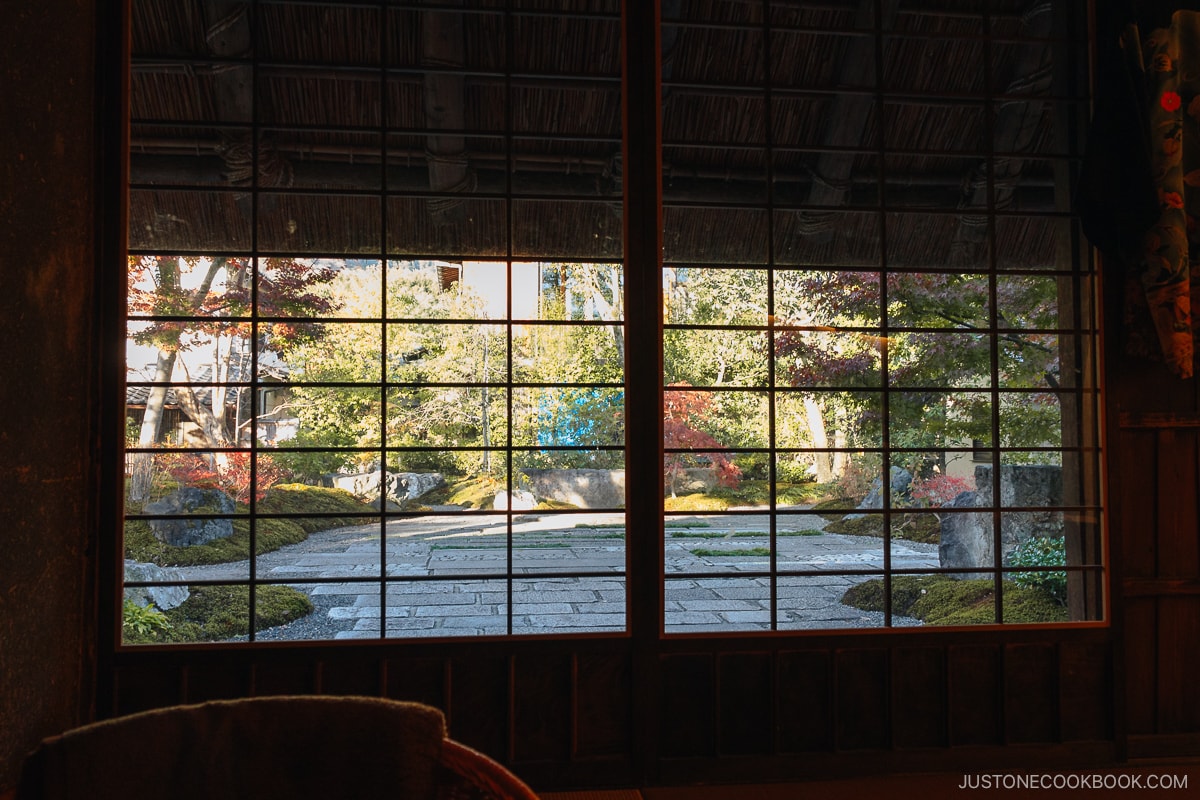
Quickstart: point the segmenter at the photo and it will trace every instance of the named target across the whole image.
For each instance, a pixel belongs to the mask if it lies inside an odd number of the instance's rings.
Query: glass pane
[[[878,327],[881,319],[880,309],[881,297],[879,272],[789,270],[776,270],[774,288],[775,320],[777,325],[831,327]],[[889,291],[893,279],[889,276]]]
[[[430,386],[417,389],[400,389],[387,392],[387,446],[392,447],[449,448],[487,448],[503,444],[508,434],[505,409],[508,391],[503,388],[447,386]]]
[[[784,630],[797,630],[884,627],[886,618],[881,603],[850,593],[853,587],[872,580],[857,576],[827,575],[781,576],[778,581],[779,629]],[[894,617],[893,624],[901,623]],[[873,579],[876,584],[880,579]]]
[[[942,332],[902,332],[889,336],[889,381],[893,386],[908,387],[921,386],[967,388],[987,388],[993,384],[990,374],[991,356],[991,336]]]
[[[446,258],[474,256],[485,257],[504,257],[507,252],[507,200],[466,199],[449,201],[443,198],[390,196],[385,199],[387,211],[387,247],[389,253]]]
[[[512,392],[513,444],[520,446],[560,446],[578,448],[605,446],[618,446],[624,443],[624,390],[595,387],[556,387],[552,388],[516,388]]]
[[[842,212],[820,209],[806,210],[778,210],[774,212],[774,255],[776,263],[780,265],[877,268],[882,258],[880,217],[877,213],[859,212]]]
[[[774,202],[780,205],[801,205],[815,207],[877,207],[880,203],[880,180],[877,154],[871,151],[863,152],[832,150],[809,151],[784,149],[780,147],[774,151],[772,180]],[[814,140],[790,132],[788,145],[802,146]],[[782,112],[788,107],[781,101],[779,107]]]
[[[1044,277],[1033,275],[998,275],[996,279],[997,305],[997,322],[999,327],[1017,329],[1053,329],[1070,322],[1060,310],[1058,279],[1052,276]]]
[[[525,325],[513,327],[514,363],[514,380],[521,382],[544,383],[618,383],[623,380],[624,330],[622,326],[578,325]]]
[[[570,633],[589,633],[624,630],[626,622],[625,582],[623,578],[555,578],[548,577],[535,580],[513,580],[513,633],[552,635]]]
[[[775,343],[777,382],[796,387],[878,387],[882,385],[881,337],[870,333],[823,331],[783,331],[776,334]]]
[[[889,405],[889,426],[892,446],[898,448],[934,448],[941,450],[961,448],[975,443],[980,447],[990,447],[992,440],[992,397],[990,392],[915,392],[898,392],[891,395]]]
[[[740,579],[697,578],[693,579],[668,579],[665,585],[666,609],[665,622],[667,633],[691,633],[748,630],[770,630],[771,619],[769,583],[763,579]]]
[[[380,252],[380,198],[341,195],[337,196],[263,193],[258,196],[258,244],[262,249],[287,251],[295,253],[343,254],[370,254]]]
[[[697,386],[765,386],[767,381],[766,332],[720,329],[683,330],[669,329],[664,332],[664,379],[669,384],[687,384]]]
[[[371,259],[319,259],[263,258],[256,263],[259,313],[286,317],[355,318],[378,317],[381,312],[381,296],[380,261]]]
[[[888,276],[888,321],[890,327],[985,328],[989,325],[989,276],[956,272],[952,273],[895,273]]]
[[[310,125],[379,128],[381,121],[382,93],[379,69],[324,71],[260,65],[257,69],[256,121],[272,125]],[[314,37],[305,37],[306,42],[312,42]]]
[[[802,31],[774,30],[771,36],[772,84],[779,87],[825,90],[832,86],[847,90],[858,89],[870,89],[876,85],[876,43],[873,37],[865,35],[827,34],[810,30]],[[870,108],[874,100],[868,93],[860,96],[866,103],[864,111]],[[862,17],[871,15],[871,9],[857,13],[852,25]],[[799,23],[807,27],[820,29],[821,25]],[[850,111],[846,106],[840,106],[841,111]],[[830,117],[830,123],[838,118]],[[798,15],[804,12],[791,12]]]
[[[760,264],[766,262],[768,236],[767,211],[758,209],[720,208],[704,208],[665,206],[663,210],[664,226],[664,260],[671,262],[687,262],[733,264]]]
[[[624,528],[588,526],[617,525],[624,519],[618,515],[568,514],[548,513],[513,521],[513,569],[522,574],[545,572],[550,573],[608,572],[621,573],[625,568]],[[544,491],[552,481],[569,490],[574,488],[575,476],[567,474],[549,475],[542,473],[534,488]],[[561,595],[557,601],[588,603],[596,601],[594,594],[573,600]],[[575,613],[572,609],[561,613]],[[580,586],[581,591],[590,591]]]
[[[767,319],[766,302],[766,270],[689,267],[668,267],[663,270],[665,318],[666,324],[751,325],[764,325]]]
[[[452,581],[389,582],[384,623],[387,637],[449,637],[505,635],[508,631],[508,601],[507,582],[502,580],[457,580]],[[372,626],[363,626],[378,631],[379,625],[378,621]]]
[[[789,392],[775,394],[775,444],[781,448],[836,448],[877,446],[882,440],[882,394],[877,392],[826,392],[812,393]]]
[[[1058,396],[1047,392],[1006,393],[1000,395],[1000,443],[1002,447],[1015,448],[1062,447],[1063,415]]]
[[[688,202],[702,202],[713,205],[761,205],[767,201],[766,152],[760,149],[745,147],[715,147],[667,146],[663,148],[664,170],[663,194],[665,203]]]
[[[995,217],[995,243],[997,267],[1004,269],[1071,270],[1072,243],[1079,241],[1079,235],[1071,237],[1076,224],[1068,218],[1005,215]]]
[[[606,202],[513,200],[513,255],[537,258],[591,259],[619,258],[623,248],[623,232],[620,206]]]
[[[192,252],[217,253],[249,249],[251,241],[250,209],[244,195],[231,191],[131,190],[129,194],[129,215],[130,219],[128,247],[132,250],[152,250],[160,252]]]
[[[388,380],[402,383],[479,383],[502,382],[507,378],[508,344],[504,327],[495,325],[394,323],[388,325]]]

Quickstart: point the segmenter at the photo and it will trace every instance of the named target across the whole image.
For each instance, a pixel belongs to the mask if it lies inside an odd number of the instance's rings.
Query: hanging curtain
[[[1117,278],[1124,283],[1123,339],[1127,352],[1160,359],[1180,378],[1193,377],[1200,332],[1193,320],[1193,308],[1200,312],[1200,7],[1177,1],[1100,4],[1097,49],[1096,101],[1078,202],[1085,233],[1102,252],[1110,279]]]

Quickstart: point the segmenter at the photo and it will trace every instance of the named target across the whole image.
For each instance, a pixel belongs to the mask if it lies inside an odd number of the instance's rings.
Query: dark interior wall
[[[695,774],[723,757],[756,758],[820,765],[830,750],[847,750],[848,766],[886,754],[925,753],[924,769],[951,769],[971,747],[1034,743],[1068,748],[1085,760],[1108,757],[1102,744],[1129,735],[1131,755],[1200,753],[1200,695],[1187,669],[1200,658],[1200,408],[1195,383],[1174,381],[1160,368],[1127,361],[1116,354],[1117,333],[1110,328],[1108,444],[1116,635],[1100,629],[1055,641],[1053,634],[976,634],[951,642],[937,636],[902,646],[892,640],[818,641],[732,647],[695,643],[662,653],[664,682],[650,688],[673,745],[662,752],[668,780]],[[96,652],[93,602],[95,462],[95,225],[95,11],[90,0],[6,0],[0,69],[0,273],[6,280],[0,298],[0,480],[0,791],[12,784],[21,758],[37,741],[91,716]],[[450,707],[452,724],[461,737],[544,774],[551,785],[561,764],[582,753],[593,762],[597,782],[626,780],[635,745],[627,703],[594,703],[611,691],[630,698],[636,654],[593,644],[588,651],[523,648],[490,664],[472,652],[412,650],[399,655],[367,651],[264,652],[236,657],[141,658],[116,665],[115,686],[102,686],[120,711],[175,701],[285,691],[362,692],[417,698]],[[883,717],[860,711],[869,701],[890,709]],[[910,677],[931,672],[946,682],[914,683]],[[1119,702],[1115,716],[1104,705],[1114,694]],[[766,721],[772,736],[746,721]],[[495,715],[471,713],[480,706],[498,710]],[[799,670],[804,681],[785,680]]]
[[[0,371],[0,643],[0,791],[12,783],[22,756],[42,738],[78,722],[89,714],[92,658],[90,567],[94,563],[88,540],[94,473],[89,429],[93,374],[94,196],[93,8],[90,0],[5,0],[0,57],[0,203]]]

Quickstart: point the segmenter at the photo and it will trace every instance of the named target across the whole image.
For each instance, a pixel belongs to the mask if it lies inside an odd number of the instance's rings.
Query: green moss
[[[274,486],[257,505],[257,511],[266,514],[285,513],[303,515],[337,514],[346,516],[307,516],[286,519],[276,518],[260,518],[257,523],[256,537],[258,554],[268,553],[287,545],[303,541],[313,532],[367,522],[367,517],[351,515],[370,514],[371,508],[344,490],[293,484]],[[165,544],[154,536],[147,522],[142,520],[128,520],[124,527],[125,558],[167,566],[192,566],[245,560],[249,559],[249,518],[234,518],[233,535],[204,544],[187,547],[178,547]],[[249,509],[239,505],[239,512],[243,514]]]
[[[857,501],[846,498],[832,497],[815,503],[811,508],[816,511],[825,519],[830,522],[839,521],[857,505]]]
[[[577,505],[562,501],[550,499],[545,499],[538,502],[533,510],[569,510],[578,509]]]
[[[694,493],[687,495],[666,498],[664,502],[666,512],[715,511],[722,511],[728,509],[732,504],[728,498],[700,493]]]
[[[752,548],[732,549],[727,550],[698,548],[690,551],[693,555],[701,557],[752,556],[763,557],[771,554],[770,548],[757,547]]]
[[[901,514],[893,516],[892,538],[934,544],[940,542],[940,523],[934,514]],[[849,535],[868,536],[879,538],[883,536],[884,525],[883,516],[879,514],[868,514],[855,519],[846,519],[841,515],[824,527],[826,532]]]
[[[490,477],[470,477],[453,481],[438,489],[425,495],[422,499],[430,505],[455,505],[467,508],[483,509],[492,507],[496,494],[503,486]]]
[[[987,624],[995,623],[993,581],[986,579],[958,580],[945,576],[895,576],[892,580],[892,612],[897,615],[913,617],[931,625],[941,626]],[[1022,588],[1006,580],[1002,585],[1003,600],[1002,607],[1003,620],[1007,623],[1061,622],[1067,620],[1066,609],[1046,593],[1039,590]],[[882,579],[863,582],[851,588],[843,595],[842,603],[864,610],[884,611]]]
[[[122,634],[125,644],[180,643],[225,640],[249,634],[249,592],[246,587],[234,586],[191,586],[190,597],[178,607],[162,612],[170,626],[146,635],[133,630],[127,626]],[[313,605],[305,593],[286,586],[259,586],[256,590],[255,628],[259,631],[288,623],[312,613]]]

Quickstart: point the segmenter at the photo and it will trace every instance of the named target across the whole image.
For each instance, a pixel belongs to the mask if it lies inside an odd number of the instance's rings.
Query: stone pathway
[[[512,556],[506,546],[505,514],[463,514],[392,520],[383,544],[376,524],[323,531],[257,559],[258,578],[281,579],[311,595],[317,610],[307,619],[261,634],[262,639],[378,638],[384,609],[387,637],[505,635],[509,622],[509,591],[513,633],[621,631],[625,625],[625,546],[622,514],[529,514],[514,519]],[[672,515],[667,522],[665,550],[667,632],[722,632],[770,629],[771,581],[760,574],[771,569],[767,514],[723,514],[712,516]],[[775,569],[812,572],[800,577],[777,577],[774,602],[779,630],[883,626],[882,615],[842,605],[840,598],[848,587],[869,577],[844,572],[882,569],[884,559],[881,539],[825,533],[819,515],[779,516]],[[890,544],[892,568],[926,568],[938,566],[937,546],[896,540]],[[179,569],[185,580],[246,580],[249,576],[248,562]],[[381,558],[392,581],[383,592],[378,579]],[[701,573],[746,573],[744,577],[710,577]],[[893,625],[918,625],[916,620],[893,618]],[[589,577],[555,577],[564,572],[589,573]]]

